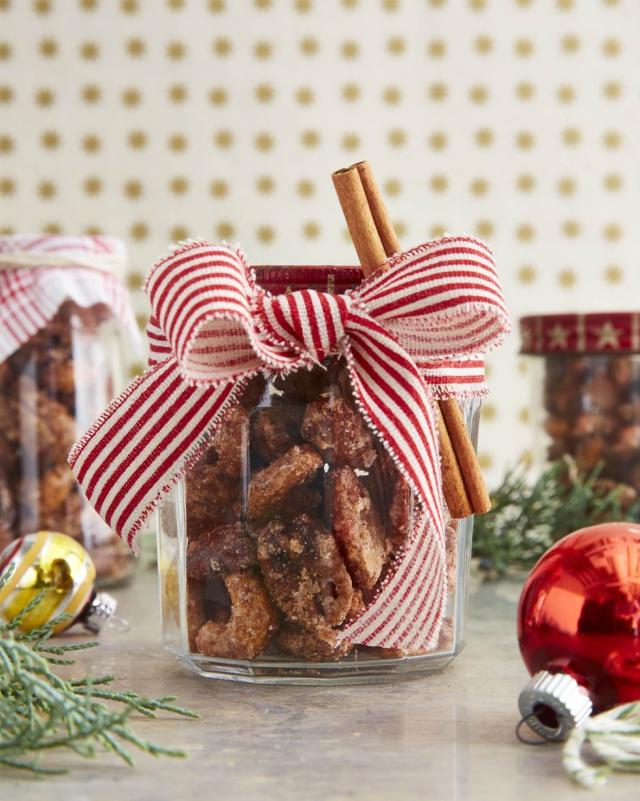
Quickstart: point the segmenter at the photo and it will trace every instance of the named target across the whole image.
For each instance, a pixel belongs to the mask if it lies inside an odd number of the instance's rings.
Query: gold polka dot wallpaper
[[[128,283],[141,327],[148,310],[140,288],[148,266],[175,240],[196,237],[240,242],[252,263],[356,263],[330,177],[331,170],[368,158],[381,184],[399,236],[407,247],[444,233],[470,233],[492,244],[514,320],[524,313],[621,309],[640,306],[640,128],[640,5],[634,0],[151,0],[0,0],[0,229],[4,232],[103,232],[123,237],[129,248]],[[487,360],[493,395],[484,407],[480,452],[492,483],[531,448],[529,377],[514,334],[506,346]]]

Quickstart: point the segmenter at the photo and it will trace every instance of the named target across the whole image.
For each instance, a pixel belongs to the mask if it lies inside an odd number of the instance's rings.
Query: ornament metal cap
[[[571,676],[561,673],[553,674],[547,671],[540,671],[534,675],[519,695],[519,707],[522,718],[522,722],[526,722],[531,729],[546,740],[559,741],[565,740],[572,729],[581,726],[591,715],[593,708],[592,703],[585,690]]]
[[[115,598],[106,592],[98,592],[91,602],[82,618],[82,623],[84,627],[93,633],[98,635],[104,624],[114,616],[117,606],[117,602]]]

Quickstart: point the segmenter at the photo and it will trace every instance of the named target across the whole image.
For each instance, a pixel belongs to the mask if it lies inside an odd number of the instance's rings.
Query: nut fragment
[[[347,566],[356,586],[366,590],[372,588],[379,579],[389,549],[381,522],[368,492],[350,467],[342,467],[332,473],[330,487],[330,503],[333,532],[344,556]]]
[[[309,445],[294,446],[282,456],[275,460],[265,468],[255,473],[250,482],[248,494],[248,506],[249,514],[252,520],[260,520],[278,512],[282,507],[292,490],[311,481],[324,462],[318,453]]]
[[[295,622],[310,630],[325,632],[327,628],[339,625],[345,620],[351,608],[353,592],[352,582],[332,535],[318,522],[304,514],[288,523],[272,520],[257,532],[257,552],[260,569],[271,597],[291,622]]]
[[[376,459],[375,442],[361,415],[341,396],[330,396],[326,398],[320,398],[308,404],[301,427],[301,432],[304,439],[314,445],[323,456],[335,465],[347,465],[353,468],[365,469],[370,467]]]
[[[234,659],[253,659],[264,651],[270,637],[277,627],[277,616],[260,578],[252,573],[243,572],[229,575],[223,579],[230,601],[230,612],[228,621],[208,620],[198,628],[195,638],[195,646],[200,653],[210,656]],[[194,623],[200,620],[200,609],[194,615]]]

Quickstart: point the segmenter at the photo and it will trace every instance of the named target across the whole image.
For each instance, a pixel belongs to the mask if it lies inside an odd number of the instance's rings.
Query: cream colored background
[[[411,245],[445,232],[478,234],[493,244],[514,318],[525,312],[638,307],[640,283],[639,168],[640,4],[629,0],[226,0],[0,0],[0,226],[3,231],[99,231],[123,236],[131,249],[129,281],[142,325],[147,309],[139,288],[148,265],[174,240],[192,236],[239,241],[253,263],[353,262],[353,256],[329,177],[331,170],[365,157],[372,162],[404,243]],[[528,382],[513,339],[489,360],[493,397],[485,406],[481,453],[493,481],[530,447]]]

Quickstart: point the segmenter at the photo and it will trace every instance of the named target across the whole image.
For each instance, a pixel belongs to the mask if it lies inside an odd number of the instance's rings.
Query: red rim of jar
[[[307,288],[339,294],[358,285],[364,277],[360,267],[322,265],[312,266],[280,265],[273,266],[265,265],[255,266],[256,279],[261,286],[275,295],[298,289]]]
[[[621,354],[640,353],[640,312],[596,312],[584,314],[564,313],[527,316],[520,318],[519,324],[521,339],[521,353],[526,355],[575,354]]]

